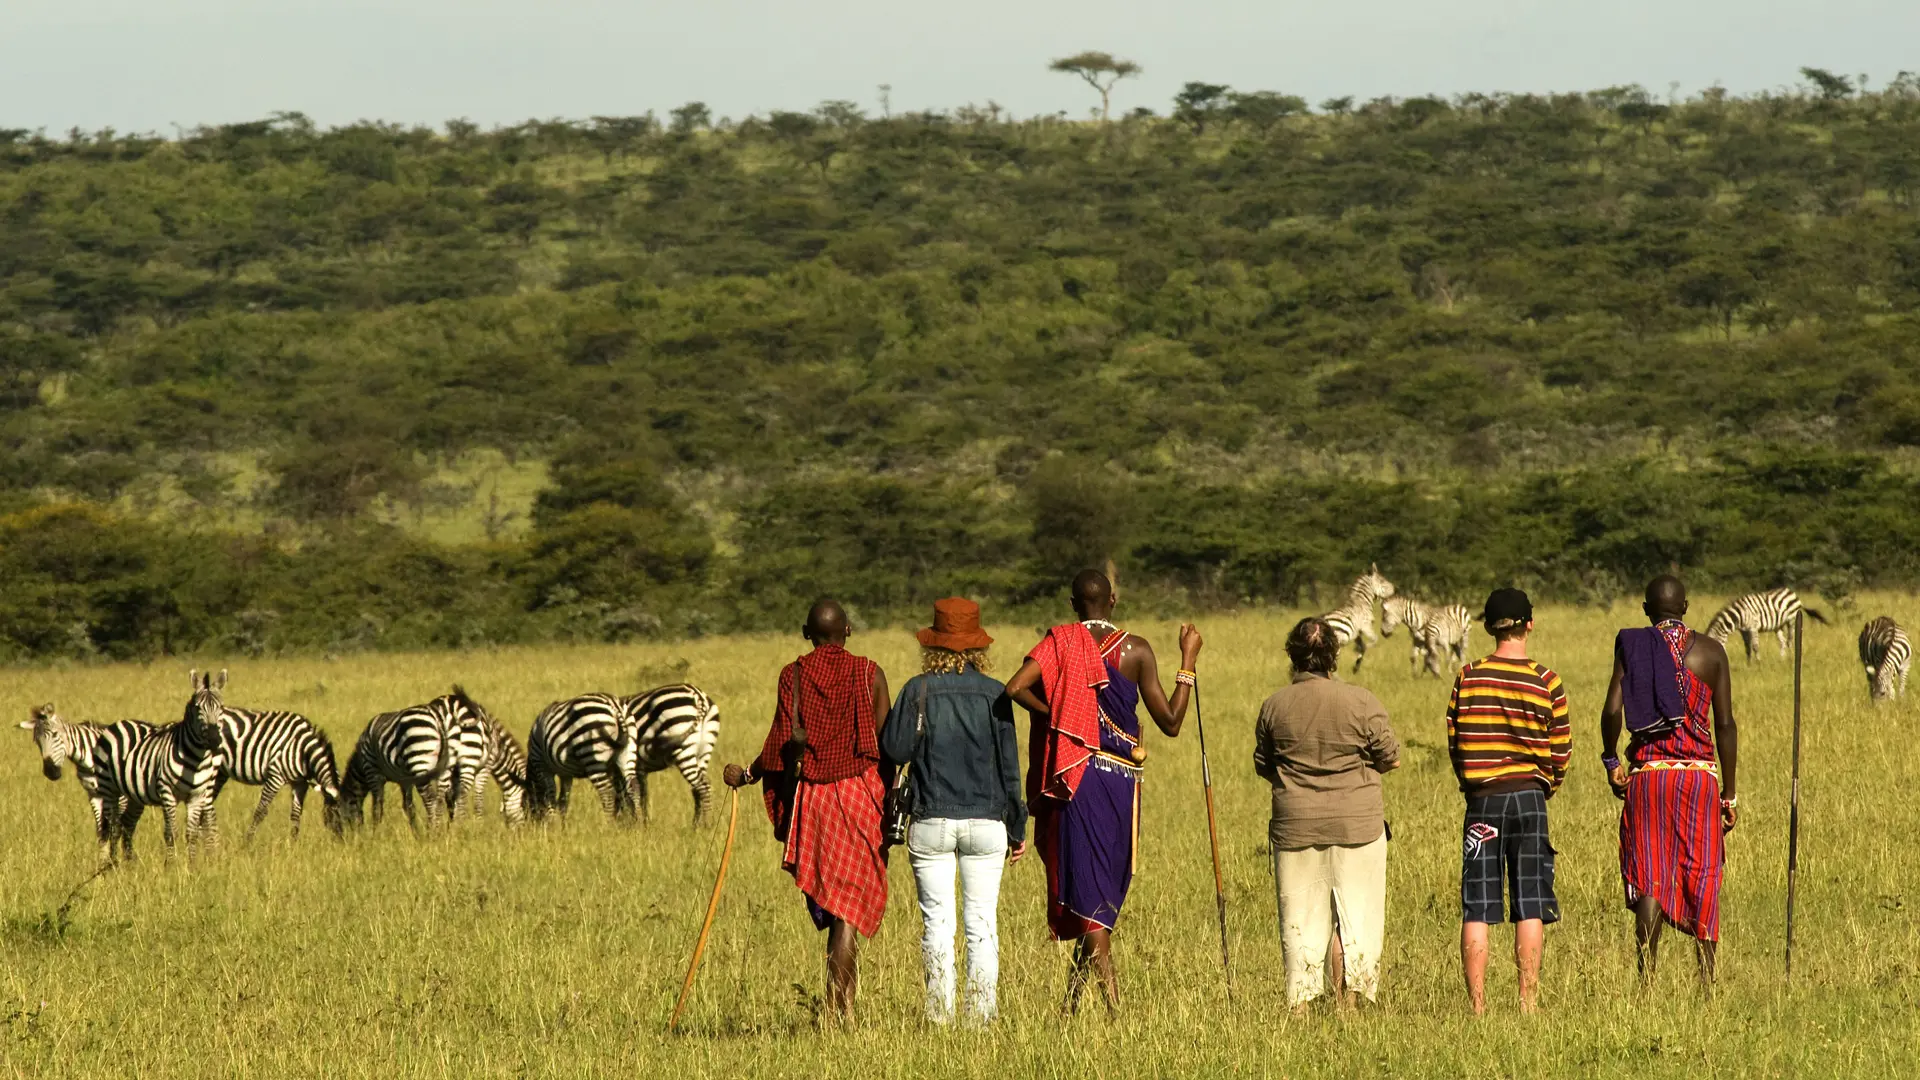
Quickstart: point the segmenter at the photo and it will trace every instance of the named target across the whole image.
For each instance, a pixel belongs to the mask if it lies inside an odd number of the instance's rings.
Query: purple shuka
[[[1616,651],[1623,659],[1623,701],[1626,729],[1633,736],[1653,736],[1669,731],[1685,721],[1688,715],[1686,696],[1682,693],[1679,667],[1659,626],[1619,630],[1616,640]]]
[[[1075,939],[1097,928],[1113,929],[1127,894],[1135,864],[1141,768],[1130,757],[1140,740],[1139,686],[1120,672],[1111,659],[1127,636],[1119,631],[1100,644],[1109,682],[1098,690],[1100,713],[1100,749],[1091,758],[1071,801],[1044,799],[1031,808],[1036,827],[1035,841],[1048,872],[1049,926],[1056,940]]]

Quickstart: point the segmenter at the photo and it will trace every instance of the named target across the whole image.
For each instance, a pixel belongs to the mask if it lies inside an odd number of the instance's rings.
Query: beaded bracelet
[[[1619,768],[1621,764],[1621,760],[1618,756],[1609,754],[1602,757],[1602,766],[1610,772]]]
[[[1191,670],[1181,669],[1176,673],[1176,683],[1185,685],[1191,687],[1197,686],[1197,673]]]

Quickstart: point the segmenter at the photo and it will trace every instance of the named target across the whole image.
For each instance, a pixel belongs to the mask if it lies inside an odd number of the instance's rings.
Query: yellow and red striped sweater
[[[1447,733],[1453,767],[1463,792],[1474,795],[1538,786],[1552,792],[1563,782],[1570,756],[1572,738],[1566,697],[1559,675],[1530,659],[1509,659],[1490,656],[1464,667],[1457,677],[1448,708]]]

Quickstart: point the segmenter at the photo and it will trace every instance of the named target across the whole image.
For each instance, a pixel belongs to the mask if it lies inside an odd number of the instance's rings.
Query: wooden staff
[[[1785,965],[1787,977],[1791,976],[1794,933],[1794,917],[1797,875],[1797,846],[1799,826],[1799,806],[1802,733],[1802,641],[1804,626],[1804,615],[1796,612],[1793,697],[1793,742],[1787,873],[1786,929]]]
[[[1232,978],[1226,916],[1226,903],[1217,830],[1215,807],[1200,704],[1200,691],[1196,680],[1192,688],[1195,722],[1199,740],[1208,828],[1214,876],[1222,958],[1229,1000],[1232,996]]]
[[[718,873],[704,921],[694,948],[680,993],[673,1010],[669,1025],[670,1034],[676,1030],[691,991],[695,977],[717,910],[729,866],[735,836],[738,808],[738,789],[729,786],[730,807],[728,828]]]

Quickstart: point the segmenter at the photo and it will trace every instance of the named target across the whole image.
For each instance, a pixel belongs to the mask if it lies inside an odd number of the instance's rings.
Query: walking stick
[[[1799,790],[1802,738],[1802,639],[1804,627],[1804,615],[1796,612],[1793,699],[1793,742],[1787,875],[1786,928],[1785,968],[1787,977],[1791,976],[1794,933],[1794,919],[1797,873],[1797,845],[1799,826]]]
[[[1214,876],[1223,968],[1225,972],[1228,997],[1232,999],[1232,978],[1226,917],[1226,903],[1221,865],[1214,800],[1200,704],[1200,691],[1196,680],[1192,688],[1195,721],[1199,739],[1208,828]]]
[[[730,862],[738,811],[738,788],[729,787],[730,807],[728,828],[718,873],[702,927],[696,942],[679,996],[676,1002],[669,1024],[669,1033],[675,1032],[691,991],[695,977],[717,910]]]

